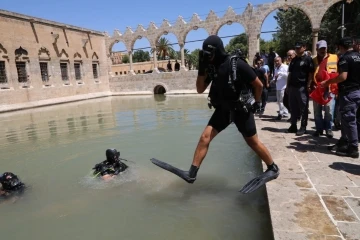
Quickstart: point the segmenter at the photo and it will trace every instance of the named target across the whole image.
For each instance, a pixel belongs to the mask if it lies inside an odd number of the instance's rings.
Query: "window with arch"
[[[28,69],[27,62],[29,62],[28,52],[20,46],[19,48],[15,50],[15,61],[17,72],[18,78],[18,82],[20,83],[24,83],[28,82]]]
[[[8,83],[6,67],[6,63],[5,59],[8,58],[7,54],[7,50],[3,47],[1,43],[0,44],[0,53],[2,57],[0,59],[0,84],[4,84]]]

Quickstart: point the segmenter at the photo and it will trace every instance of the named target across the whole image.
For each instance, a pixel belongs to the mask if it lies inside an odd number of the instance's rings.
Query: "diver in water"
[[[17,176],[17,175],[14,174],[10,172],[6,172],[1,175],[0,176],[0,182],[2,186],[2,187],[0,190],[0,196],[4,196],[6,197],[12,195],[12,194],[21,192],[25,187],[25,184],[21,182]]]
[[[203,93],[211,82],[209,96],[210,102],[208,103],[210,110],[213,106],[215,110],[212,116],[200,137],[189,172],[177,168],[169,164],[154,158],[150,159],[151,162],[160,167],[175,174],[189,183],[194,183],[200,166],[208,151],[210,143],[215,137],[219,133],[229,126],[229,124],[234,123],[246,142],[267,165],[267,170],[247,183],[240,191],[242,193],[249,193],[254,191],[269,181],[277,178],[280,172],[278,167],[274,162],[269,151],[259,139],[257,134],[254,113],[259,112],[261,108],[261,94],[264,86],[253,70],[241,54],[229,55],[225,52],[222,40],[217,35],[211,35],[203,43],[202,49],[199,53],[199,66],[198,75],[196,83],[197,93]]]
[[[108,179],[114,176],[119,174],[119,173],[124,171],[129,167],[124,163],[120,161],[122,160],[126,160],[120,158],[120,152],[119,152],[115,149],[107,149],[106,152],[106,160],[100,163],[95,165],[94,170],[95,170],[93,174],[96,176],[94,177],[100,176],[104,179]]]

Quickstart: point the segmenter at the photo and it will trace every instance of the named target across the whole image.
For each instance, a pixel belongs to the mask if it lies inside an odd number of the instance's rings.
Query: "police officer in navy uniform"
[[[321,83],[322,87],[326,87],[333,83],[338,83],[341,119],[341,137],[335,146],[330,147],[330,150],[336,151],[336,154],[340,156],[345,156],[355,158],[359,158],[358,143],[358,134],[356,120],[356,114],[360,104],[360,54],[358,51],[354,51],[353,46],[353,39],[350,37],[343,37],[338,43],[338,51],[342,54],[338,62],[339,76],[335,78]]]
[[[309,89],[308,84],[312,82],[314,71],[314,65],[311,56],[307,56],[305,53],[306,45],[302,42],[299,41],[295,43],[295,48],[296,56],[291,62],[289,66],[289,73],[287,83],[287,90],[289,97],[289,101],[291,112],[291,125],[287,132],[290,133],[296,133],[297,136],[300,136],[306,133],[306,129],[308,121]],[[301,126],[298,131],[297,125],[297,121],[301,116]]]

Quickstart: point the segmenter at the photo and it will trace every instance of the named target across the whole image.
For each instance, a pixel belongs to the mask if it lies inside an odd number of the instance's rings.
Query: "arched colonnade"
[[[242,14],[236,14],[232,7],[229,7],[223,17],[219,18],[214,11],[211,10],[205,20],[202,20],[195,12],[189,22],[185,22],[181,16],[178,17],[176,22],[173,26],[165,18],[160,28],[152,22],[146,30],[140,23],[134,32],[129,26],[126,30],[123,35],[119,30],[115,30],[112,36],[106,33],[106,47],[109,64],[109,72],[111,72],[111,62],[110,57],[113,45],[119,42],[123,42],[129,55],[130,63],[130,74],[135,74],[132,65],[132,52],[136,39],[147,38],[150,43],[150,47],[154,50],[160,37],[169,33],[173,33],[176,37],[181,50],[181,71],[186,71],[185,67],[184,52],[185,40],[188,33],[192,30],[196,30],[203,27],[209,35],[218,34],[219,29],[226,24],[239,23],[243,26],[248,37],[249,51],[249,57],[253,56],[259,51],[260,45],[260,40],[261,26],[268,15],[276,9],[291,7],[300,9],[307,15],[311,22],[313,37],[313,47],[312,51],[315,55],[315,44],[318,40],[318,35],[322,19],[328,9],[333,5],[341,0],[280,0],[259,5],[255,7],[249,3]],[[157,60],[156,51],[153,51],[154,73],[159,73],[157,66]]]

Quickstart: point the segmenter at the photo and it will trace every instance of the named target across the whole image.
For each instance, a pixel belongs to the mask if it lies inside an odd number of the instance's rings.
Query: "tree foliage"
[[[122,63],[124,63],[125,64],[131,62],[129,60],[129,56],[128,55],[124,55],[122,58]]]
[[[305,43],[308,49],[312,50],[312,29],[311,24],[309,19],[301,10],[294,8],[289,8],[287,11],[280,9],[279,10],[274,17],[278,24],[277,30],[278,30],[277,34],[273,37],[279,39],[278,46],[275,50],[280,56],[285,56],[288,50],[294,49],[294,45],[296,41],[301,41]]]
[[[230,53],[237,49],[239,49],[244,52],[247,53],[248,51],[248,38],[246,34],[244,33],[241,34],[235,37],[233,37],[225,47],[225,50]]]
[[[133,61],[134,63],[139,62],[143,62],[150,61],[150,55],[148,51],[138,50],[133,53]]]
[[[328,52],[335,52],[335,45],[337,41],[341,38],[341,29],[337,29],[342,25],[342,2],[338,2],[328,9],[322,21],[320,30],[319,35],[319,40],[323,39],[327,41],[328,45]],[[344,36],[360,36],[360,0],[356,0],[349,4],[345,4],[344,15],[344,24],[346,29],[344,32]]]

